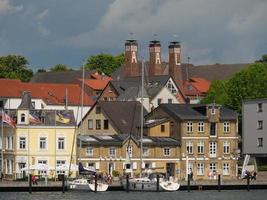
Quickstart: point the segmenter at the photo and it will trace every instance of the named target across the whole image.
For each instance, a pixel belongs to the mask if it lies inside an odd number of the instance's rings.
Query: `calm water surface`
[[[208,200],[212,199],[219,200],[267,200],[267,190],[251,190],[250,192],[238,190],[239,191],[220,191],[222,192],[214,191],[193,191],[189,192],[185,191],[180,191],[168,193],[169,192],[162,192],[158,193],[154,192],[131,192],[127,193],[122,191],[111,191],[101,193],[85,192],[67,192],[63,194],[60,192],[35,192],[31,194],[22,192],[18,193],[0,193],[0,199],[7,200],[41,200],[125,200],[123,199],[130,200],[178,200],[182,199],[189,200]]]

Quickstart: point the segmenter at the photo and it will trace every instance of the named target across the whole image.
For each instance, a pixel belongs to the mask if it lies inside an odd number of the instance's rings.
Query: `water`
[[[0,200],[47,200],[125,200],[123,199],[132,200],[182,200],[211,200],[209,199],[221,200],[266,200],[267,190],[253,190],[249,191],[243,190],[237,190],[235,191],[230,190],[221,192],[215,191],[193,191],[189,192],[185,191],[169,192],[131,192],[127,193],[123,191],[109,191],[100,193],[86,192],[67,192],[63,194],[60,192],[34,192],[31,194],[24,192],[14,193],[16,192],[8,193],[0,193]]]

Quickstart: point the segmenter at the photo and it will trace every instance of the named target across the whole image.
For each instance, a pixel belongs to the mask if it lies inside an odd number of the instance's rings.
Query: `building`
[[[266,134],[267,114],[267,99],[256,99],[252,100],[244,100],[242,106],[242,126],[243,124],[242,131],[242,150],[243,154],[248,154],[256,158],[258,162],[264,162],[264,159],[266,164],[267,150],[267,138]]]
[[[1,136],[1,141],[3,153],[3,176],[7,179],[18,179],[25,178],[29,172],[36,175],[45,176],[47,175],[49,179],[63,173],[67,173],[67,171],[57,170],[60,165],[67,164],[76,164],[76,152],[75,127],[75,120],[73,111],[69,110],[44,110],[34,109],[31,99],[30,94],[24,91],[21,103],[16,110],[6,110],[9,114],[16,122],[16,127],[12,128],[8,125],[4,123],[3,139]],[[41,170],[28,170],[32,166],[38,164],[47,164],[49,168]],[[26,168],[26,170],[20,170],[24,168]],[[71,175],[74,177],[75,173]]]
[[[146,116],[146,123],[149,129],[144,133],[149,136],[161,136],[174,138],[181,142],[180,157],[180,167],[177,176],[182,179],[186,179],[186,175],[191,171],[194,173],[194,180],[216,178],[217,173],[223,175],[223,179],[232,179],[236,178],[237,174],[238,144],[237,114],[233,111],[223,106],[213,104],[209,105],[169,104],[162,104]]]
[[[81,118],[81,99],[82,91],[80,86],[76,84],[64,84],[42,83],[24,83],[19,80],[5,79],[0,79],[0,109],[17,109],[21,102],[21,96],[23,91],[27,91],[31,93],[33,106],[35,109],[54,110],[62,110],[67,108],[69,110],[73,110],[75,118],[79,122]],[[84,92],[83,111],[83,117],[94,103],[92,98],[93,97]]]
[[[175,41],[171,42],[168,47],[169,55],[169,59],[167,62],[162,60],[162,47],[160,41],[154,40],[149,42],[148,48],[149,50],[149,60],[145,62],[145,77],[149,77],[167,75],[171,76],[179,88],[181,89],[185,96],[189,98],[192,102],[190,103],[200,103],[195,100],[202,98],[208,90],[208,89],[203,90],[203,80],[209,83],[214,80],[223,80],[231,78],[233,75],[241,70],[249,67],[249,63],[243,64],[225,64],[203,65],[196,66],[189,63],[189,58],[187,63],[183,63],[181,58],[182,52],[182,47],[180,43]],[[112,75],[113,80],[117,80],[119,81],[132,77],[141,76],[141,68],[142,64],[138,58],[138,42],[135,40],[126,40],[125,45],[125,61],[123,65],[115,71]],[[190,85],[195,89],[188,91],[187,86]],[[195,87],[196,83],[201,86],[201,91]],[[193,78],[198,80],[191,81]],[[190,92],[189,96],[185,95]],[[184,87],[187,90],[183,91]],[[197,82],[201,81],[201,83]]]

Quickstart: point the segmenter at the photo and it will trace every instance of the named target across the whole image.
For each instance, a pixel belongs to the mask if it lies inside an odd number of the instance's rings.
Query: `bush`
[[[267,165],[261,165],[263,166],[258,166],[258,171],[267,171]]]

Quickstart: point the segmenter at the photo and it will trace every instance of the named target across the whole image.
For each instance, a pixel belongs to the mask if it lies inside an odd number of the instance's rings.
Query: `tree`
[[[267,63],[267,54],[261,56],[263,57],[258,61],[255,62],[258,62]]]
[[[92,70],[96,70],[100,73],[103,73],[107,75],[111,75],[117,68],[121,66],[124,61],[124,54],[120,54],[116,56],[112,56],[111,54],[99,54],[97,55],[88,57],[87,59],[87,63],[85,64],[85,68],[88,69]]]
[[[9,56],[4,56],[0,57],[0,78],[19,79],[25,82],[29,81],[33,75],[33,71],[30,69],[28,69],[28,62],[26,58],[22,56],[16,55],[7,55]]]
[[[49,69],[51,70],[50,71],[56,72],[65,71],[69,71],[70,70],[69,67],[65,66],[67,65],[61,64],[57,64]]]

